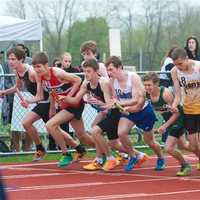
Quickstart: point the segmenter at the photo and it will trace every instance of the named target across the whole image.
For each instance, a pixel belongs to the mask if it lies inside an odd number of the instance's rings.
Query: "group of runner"
[[[123,65],[121,59],[115,56],[111,56],[106,60],[105,65],[96,59],[97,51],[95,42],[91,41],[87,41],[81,45],[81,53],[84,59],[82,66],[85,77],[83,81],[76,75],[68,73],[62,69],[57,67],[49,67],[48,62],[48,56],[43,52],[35,54],[32,59],[32,66],[23,63],[24,56],[24,52],[17,48],[10,49],[7,53],[9,63],[15,72],[16,76],[16,85],[9,89],[0,91],[1,96],[16,92],[21,99],[21,105],[26,107],[31,103],[36,103],[36,106],[24,118],[22,123],[24,128],[36,145],[36,153],[33,159],[35,161],[41,160],[45,153],[45,149],[33,123],[41,118],[46,124],[47,131],[53,138],[62,151],[62,155],[58,163],[58,167],[64,167],[81,158],[85,155],[86,151],[82,144],[96,148],[96,158],[90,163],[82,167],[87,170],[97,170],[102,169],[106,171],[111,170],[124,161],[124,171],[129,172],[134,168],[138,166],[148,159],[147,155],[135,149],[133,144],[129,136],[130,131],[134,125],[143,130],[143,134],[144,142],[154,151],[157,156],[157,162],[154,170],[164,170],[166,166],[164,155],[160,145],[154,138],[154,124],[156,120],[155,111],[160,112],[166,121],[156,131],[162,134],[168,132],[168,136],[165,145],[166,152],[171,155],[180,163],[181,167],[177,174],[179,176],[185,176],[189,174],[191,170],[191,166],[184,158],[181,152],[177,149],[177,145],[182,148],[195,154],[199,160],[200,158],[200,63],[189,59],[184,49],[176,48],[172,51],[172,56],[175,66],[171,71],[172,78],[174,85],[174,93],[169,89],[159,85],[159,76],[155,73],[148,73],[144,75],[143,80],[136,72],[128,72],[123,69]],[[90,104],[98,113],[93,122],[90,133],[86,133],[82,117],[85,102]],[[80,143],[59,126],[67,122],[71,124]],[[29,99],[24,99],[21,95],[19,91],[22,85],[34,96]],[[74,148],[77,152],[74,157],[68,151],[67,146]],[[118,157],[114,156],[112,152],[113,150],[118,152]],[[200,160],[197,164],[197,169],[200,170]],[[105,132],[107,136],[107,140],[104,136]],[[187,132],[187,140],[185,136]]]

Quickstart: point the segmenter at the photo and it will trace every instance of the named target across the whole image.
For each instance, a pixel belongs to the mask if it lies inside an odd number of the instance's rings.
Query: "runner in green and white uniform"
[[[180,171],[177,172],[177,176],[185,176],[189,174],[191,170],[191,167],[184,158],[180,151],[176,148],[177,144],[183,148],[184,149],[189,150],[189,146],[187,141],[186,141],[184,133],[185,133],[184,125],[183,110],[181,106],[180,105],[178,106],[179,112],[174,113],[170,112],[170,108],[172,104],[174,98],[172,92],[167,88],[163,87],[159,87],[159,78],[157,74],[152,72],[147,74],[143,78],[145,89],[149,96],[149,98],[155,110],[160,113],[163,117],[165,121],[158,129],[158,132],[162,134],[166,132],[168,132],[168,136],[165,145],[165,150],[172,156],[180,163],[181,167]]]

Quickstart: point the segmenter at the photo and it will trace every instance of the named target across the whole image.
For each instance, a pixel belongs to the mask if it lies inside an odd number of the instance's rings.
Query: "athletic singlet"
[[[114,79],[114,87],[118,100],[122,101],[127,100],[132,98],[132,77],[133,73],[131,72],[127,72],[128,74],[127,82],[126,87],[125,89],[121,89],[119,83],[117,79]],[[145,101],[143,108],[143,109],[148,105],[148,101]]]
[[[154,102],[151,99],[151,104],[152,104],[156,112],[162,113],[161,114],[165,120],[166,122],[171,116],[171,112],[169,112],[169,108],[164,99],[163,100],[163,95],[165,88],[161,86],[160,89],[160,95],[158,101]]]
[[[156,112],[159,112],[163,117],[165,121],[168,121],[169,119],[172,115],[173,114],[169,111],[169,107],[165,101],[163,97],[163,95],[165,88],[161,86],[160,89],[160,95],[158,101],[155,102],[151,101],[151,103],[153,106]],[[179,118],[172,124],[175,125],[175,124],[181,126],[183,125],[183,110],[181,106],[178,106],[178,107],[180,114]]]
[[[24,85],[26,90],[32,94],[34,96],[36,95],[37,91],[37,83],[35,82],[31,82],[29,78],[29,73],[28,71],[31,66],[27,65],[26,64],[26,69],[24,74],[23,76],[19,76],[21,75],[17,72],[19,79],[23,81]],[[44,101],[48,100],[49,95],[48,92],[47,92],[43,90],[44,100]]]
[[[89,95],[90,96],[95,98],[103,102],[105,102],[104,95],[100,85],[100,84],[99,80],[97,86],[96,88],[91,88],[90,82],[87,83],[87,92]],[[94,104],[92,104],[90,105],[98,111],[102,111],[104,109],[100,108],[100,106],[95,104]],[[102,79],[104,77],[102,77],[98,80]]]
[[[58,80],[53,71],[53,68],[48,69],[50,70],[50,80],[47,80],[43,77],[41,77],[42,82],[43,86],[45,89],[46,90],[51,94],[52,94],[52,96],[57,103],[58,101],[58,95],[67,96],[67,94],[71,91],[72,87],[72,84],[70,83],[63,83]],[[66,107],[76,107],[80,105],[80,104],[72,106],[70,106],[66,104]]]
[[[179,68],[176,68],[177,72],[177,76],[179,81],[181,85],[184,89],[183,101],[183,105],[184,113],[187,114],[200,114],[200,71],[199,73],[200,67],[200,62],[193,61],[193,65],[192,66],[193,72],[190,74],[186,74],[178,69]]]

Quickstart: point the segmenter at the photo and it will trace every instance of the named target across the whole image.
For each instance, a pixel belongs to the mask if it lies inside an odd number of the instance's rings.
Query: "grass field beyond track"
[[[18,155],[4,156],[0,156],[0,163],[10,163],[31,162],[32,160],[33,155],[31,154],[32,155],[28,154],[30,155]],[[59,160],[59,159],[61,155],[61,153],[49,153],[51,154],[46,154],[44,158],[44,160],[49,161],[55,161]],[[95,151],[91,152],[91,151],[86,154],[85,158],[91,159],[95,157]],[[143,148],[145,149],[139,149],[139,150],[148,154],[148,155],[152,155],[153,154],[152,150],[148,148]]]

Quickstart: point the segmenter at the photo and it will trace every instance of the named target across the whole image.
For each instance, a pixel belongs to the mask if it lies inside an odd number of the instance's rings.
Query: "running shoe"
[[[83,165],[83,169],[90,171],[93,171],[102,169],[102,164],[101,164],[98,162],[97,161],[96,159],[94,160],[90,163],[84,166]]]
[[[140,158],[137,159],[139,160],[135,163],[134,168],[138,168],[142,166],[141,165],[145,162],[151,158],[146,154],[142,154],[144,155]]]
[[[191,168],[190,164],[187,163],[187,164],[182,165],[181,170],[180,168],[180,172],[179,170],[176,175],[179,176],[186,176],[190,174],[192,168]]]
[[[86,154],[86,152],[82,152],[82,153],[75,152],[73,156],[73,161],[76,162],[81,160]]]
[[[134,166],[138,161],[137,157],[133,156],[135,157],[130,157],[130,158],[127,165],[124,167],[125,172],[129,172],[132,171],[133,167],[134,169]]]
[[[157,162],[155,170],[157,171],[160,171],[165,169],[165,162],[164,158],[159,158],[158,157]]]
[[[117,155],[116,158],[117,162],[118,160],[119,165],[123,165],[128,163],[128,157],[124,157],[121,155]]]
[[[67,155],[62,155],[62,156],[59,161],[58,166],[58,167],[62,167],[60,168],[67,166],[72,163],[73,159],[72,155],[69,153],[65,154]]]
[[[37,150],[34,155],[32,161],[35,162],[42,160],[46,152],[41,150]]]
[[[104,171],[108,171],[113,169],[114,168],[118,165],[119,165],[119,161],[115,159],[109,159],[111,160],[107,160],[103,166],[102,168]]]

